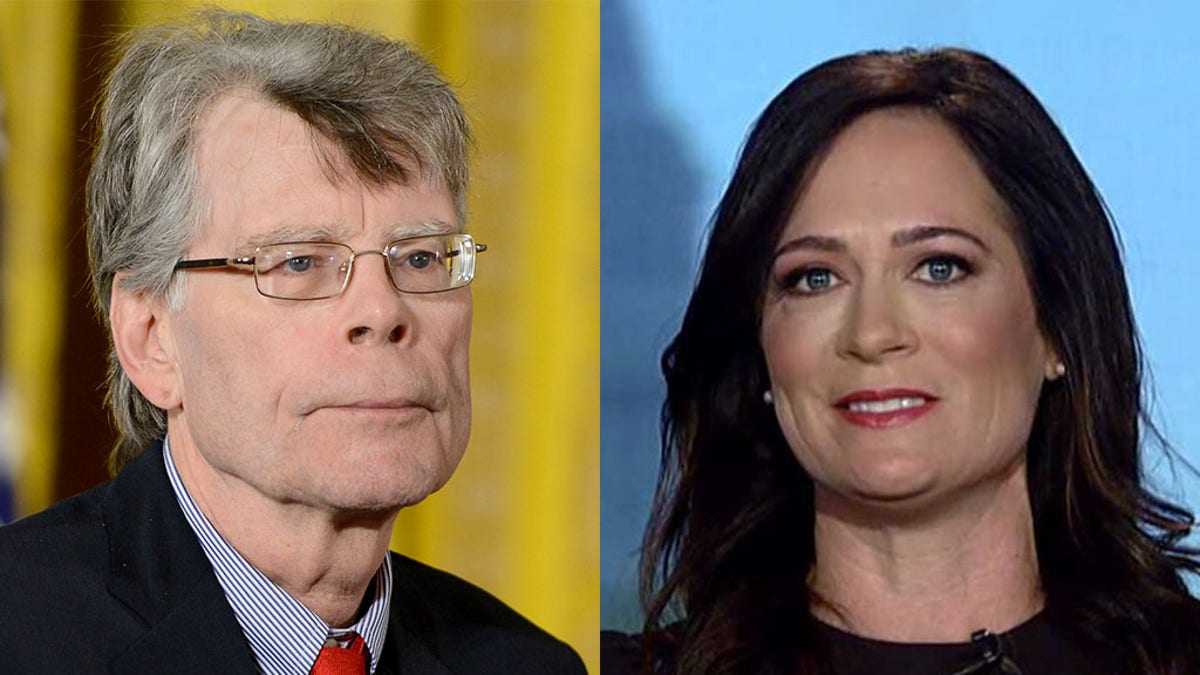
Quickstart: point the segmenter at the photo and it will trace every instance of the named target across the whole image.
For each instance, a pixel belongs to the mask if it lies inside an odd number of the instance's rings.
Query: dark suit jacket
[[[0,673],[113,673],[234,674],[259,672],[254,657],[209,563],[177,503],[163,466],[159,443],[131,462],[114,480],[0,530]],[[577,654],[481,589],[451,575],[392,552],[394,586],[386,642],[377,673],[585,673]]]

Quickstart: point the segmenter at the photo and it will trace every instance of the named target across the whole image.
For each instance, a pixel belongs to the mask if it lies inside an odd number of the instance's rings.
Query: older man
[[[191,24],[150,29],[134,36],[109,81],[101,115],[103,131],[88,188],[90,253],[97,305],[111,326],[113,352],[109,398],[122,437],[112,457],[114,481],[0,531],[0,625],[8,643],[0,652],[0,672],[269,673],[583,672],[578,656],[491,596],[463,581],[386,550],[399,509],[421,500],[449,480],[464,450],[469,431],[468,351],[474,259],[484,248],[463,232],[470,128],[454,94],[429,63],[405,45],[342,27],[267,22],[252,16],[210,12]]]

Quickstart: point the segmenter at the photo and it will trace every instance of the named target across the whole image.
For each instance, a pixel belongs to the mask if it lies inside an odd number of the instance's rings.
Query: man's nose
[[[871,363],[883,361],[893,356],[910,352],[917,345],[917,335],[912,326],[902,301],[898,294],[882,280],[864,280],[853,292],[838,338],[838,353],[845,357]]]
[[[396,288],[391,280],[387,257],[383,251],[357,251],[349,272],[348,286],[339,302],[345,305],[344,330],[348,342],[357,345],[389,343],[400,343],[411,331],[412,317],[408,299]]]

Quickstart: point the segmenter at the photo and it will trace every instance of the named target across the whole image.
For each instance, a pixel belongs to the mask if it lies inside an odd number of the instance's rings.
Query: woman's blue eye
[[[831,270],[819,268],[815,269],[807,270],[801,274],[801,279],[810,291],[817,291],[826,289],[831,286],[833,281]]]
[[[929,282],[940,284],[951,283],[965,276],[972,270],[966,261],[955,256],[939,256],[924,260],[918,268],[918,276]]]
[[[943,260],[938,260],[928,263],[928,268],[930,277],[935,280],[942,281],[948,280],[953,277],[955,269],[953,263]]]
[[[819,267],[797,269],[784,276],[780,284],[781,288],[803,295],[823,293],[838,285],[839,279],[833,271],[827,268]]]

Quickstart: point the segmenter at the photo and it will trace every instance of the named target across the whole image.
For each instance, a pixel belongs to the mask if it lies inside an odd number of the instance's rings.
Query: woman
[[[640,636],[604,635],[602,653],[605,672],[753,673],[1200,673],[1200,610],[1180,577],[1200,565],[1181,541],[1193,522],[1190,512],[1154,495],[1144,486],[1139,453],[1140,434],[1158,438],[1142,412],[1139,346],[1114,231],[1102,201],[1066,141],[1031,93],[1004,68],[982,55],[960,50],[861,53],[829,61],[798,77],[770,104],[754,127],[717,212],[702,271],[680,331],[664,355],[663,468],[642,559],[647,631]]]

